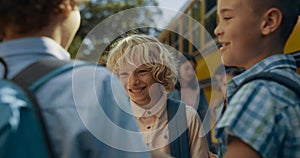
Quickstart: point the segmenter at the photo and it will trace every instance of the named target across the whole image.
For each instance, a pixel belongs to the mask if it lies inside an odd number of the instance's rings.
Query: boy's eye
[[[123,73],[119,73],[119,76],[120,78],[124,78],[128,77],[129,74],[126,72],[121,72]]]
[[[151,71],[147,69],[141,69],[143,70],[139,70],[138,73],[140,75],[145,75]]]
[[[233,18],[231,17],[224,17],[223,20],[227,21]]]

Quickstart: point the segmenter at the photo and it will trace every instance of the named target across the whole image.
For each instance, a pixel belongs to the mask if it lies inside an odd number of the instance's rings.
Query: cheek
[[[126,88],[126,87],[128,83],[128,79],[126,78],[120,78],[120,80],[123,86]]]
[[[180,78],[184,78],[185,76],[185,72],[181,72],[183,71],[179,72],[179,76]]]
[[[195,71],[195,70],[191,68],[192,69],[189,69],[188,74],[192,79],[194,77],[196,72]]]
[[[77,31],[78,30],[80,26],[81,18],[80,13],[78,9],[74,10],[72,14],[74,15],[72,16],[73,22],[73,26],[75,31]]]
[[[179,69],[179,75],[182,76],[184,75],[184,71],[181,69]]]
[[[244,31],[237,28],[231,28],[231,30],[229,30],[228,35],[230,41],[230,46],[228,50],[231,53],[225,53],[223,57],[224,63],[225,64],[233,64],[231,60],[240,60],[244,58],[244,52],[248,50],[249,49],[253,49],[253,46],[250,46],[249,35],[245,35],[247,34],[247,31]],[[235,62],[234,64],[236,64]]]
[[[183,78],[188,78],[186,77],[190,75],[190,71],[185,69],[181,71],[180,72],[180,77]]]
[[[180,79],[182,80],[186,80],[187,78],[187,77],[186,73],[180,73]]]
[[[239,50],[236,51],[244,51],[250,49],[254,49],[257,45],[259,41],[260,35],[260,31],[259,27],[256,27],[260,24],[259,23],[253,20],[252,20],[248,22],[240,23],[240,24],[233,28],[231,28],[231,37],[234,43],[233,43],[235,48]]]
[[[154,78],[150,78],[152,79],[148,79],[146,82],[149,84],[147,85],[153,86],[157,86],[159,84]]]

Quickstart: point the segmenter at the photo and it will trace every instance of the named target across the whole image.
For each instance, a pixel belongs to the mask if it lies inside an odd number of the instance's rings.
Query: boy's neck
[[[254,50],[257,52],[252,52],[256,54],[255,59],[254,57],[251,61],[250,59],[249,62],[243,66],[241,67],[245,67],[247,69],[251,68],[253,66],[266,58],[267,58],[273,55],[279,54],[283,54],[284,52],[284,46],[280,41],[279,39],[275,38],[270,35],[269,37],[264,37],[262,41],[261,39],[261,45],[257,47],[258,49]]]

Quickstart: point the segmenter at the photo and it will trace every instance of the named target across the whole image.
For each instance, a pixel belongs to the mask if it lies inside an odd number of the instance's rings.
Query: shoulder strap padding
[[[239,84],[237,88],[233,94],[237,92],[241,87],[247,83],[252,82],[250,81],[261,79],[271,81],[277,82],[277,83],[282,85],[292,90],[293,91],[300,97],[300,84],[286,77],[285,76],[270,72],[264,72],[251,76],[247,78],[240,84]]]
[[[171,149],[171,155],[177,158],[186,158],[190,157],[189,143],[188,130],[186,116],[186,108],[184,103],[172,99],[168,99],[167,102],[168,125],[169,131],[169,140],[171,141],[170,145]]]
[[[33,91],[37,89],[46,82],[50,79],[54,77],[75,67],[87,65],[95,65],[95,63],[81,61],[77,61],[75,62],[71,60],[59,60],[55,58],[45,58],[35,62],[27,67],[21,72],[14,77],[13,80],[18,83],[23,87],[27,87],[31,90]]]
[[[291,54],[294,58],[296,62],[297,68],[300,68],[300,51],[297,51],[290,54],[290,56]]]

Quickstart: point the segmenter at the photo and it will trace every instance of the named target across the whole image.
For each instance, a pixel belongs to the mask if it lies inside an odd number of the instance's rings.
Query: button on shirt
[[[267,157],[277,158],[286,157],[293,158],[300,157],[300,100],[294,92],[287,88],[275,82],[264,80],[256,80],[246,84],[234,95],[232,94],[240,83],[246,78],[254,74],[262,72],[273,72],[287,77],[299,83],[300,83],[300,76],[296,74],[296,67],[294,59],[287,55],[282,54],[280,55],[275,55],[267,58],[258,63],[245,72],[230,81],[227,86],[227,95],[229,103],[223,115],[216,125],[216,136],[221,144],[219,157],[222,157],[226,150],[226,145],[228,142],[228,135],[235,136],[239,138],[258,152],[263,157],[269,158]]]
[[[150,149],[158,149],[169,154],[170,154],[169,137],[168,122],[167,111],[166,109],[167,97],[165,93],[158,102],[154,106],[149,109],[145,109],[131,101],[131,106],[134,114],[138,123],[139,128],[142,134],[145,144],[147,144]],[[189,143],[191,156],[192,158],[207,157],[208,148],[204,133],[199,131],[203,130],[201,124],[200,119],[196,111],[190,106],[186,106],[186,112],[187,122],[189,130]]]

